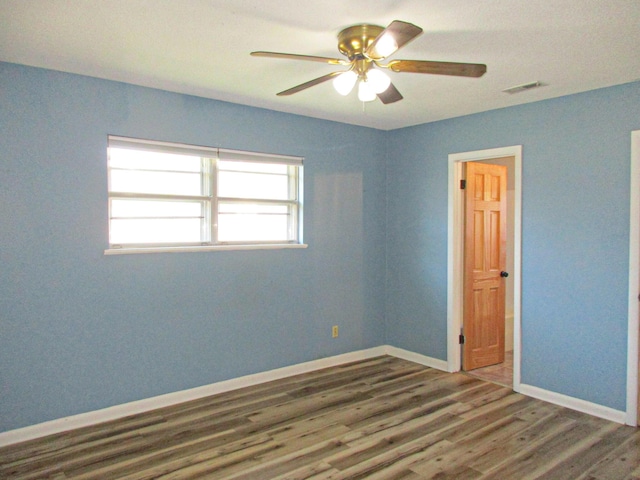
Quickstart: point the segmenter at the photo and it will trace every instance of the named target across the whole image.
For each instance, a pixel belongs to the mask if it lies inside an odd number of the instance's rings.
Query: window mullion
[[[206,201],[203,204],[202,219],[200,227],[201,231],[201,242],[204,244],[210,244],[211,240],[209,227],[210,223],[210,178],[211,174],[210,159],[202,156],[200,160],[201,164],[201,193],[206,197]]]
[[[298,178],[297,176],[298,168],[294,168],[290,166],[288,167],[289,173],[288,178],[289,198],[296,201],[289,205],[288,230],[288,239],[297,238],[297,216],[295,213],[298,203]]]
[[[219,172],[218,165],[219,155],[216,159],[211,159],[210,192],[210,200],[209,204],[210,222],[210,229],[211,241],[214,245],[219,243],[218,238],[218,180]]]
[[[293,200],[275,200],[271,199],[249,198],[222,197],[221,197],[218,197],[217,199],[219,203],[227,203],[246,204],[255,205],[253,204],[274,205],[295,205],[298,203]]]
[[[110,198],[138,199],[161,200],[188,201],[199,201],[208,200],[208,196],[196,195],[184,195],[170,194],[148,193],[117,192],[110,192],[109,194]]]

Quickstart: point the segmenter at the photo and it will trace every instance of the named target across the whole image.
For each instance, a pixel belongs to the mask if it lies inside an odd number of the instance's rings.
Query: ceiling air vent
[[[540,87],[545,85],[543,83],[539,81],[529,83],[520,85],[508,88],[502,91],[505,93],[512,94],[513,94],[532,89]]]

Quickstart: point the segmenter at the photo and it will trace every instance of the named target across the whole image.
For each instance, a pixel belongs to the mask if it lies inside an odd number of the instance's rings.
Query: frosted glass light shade
[[[358,97],[360,101],[364,102],[368,102],[372,101],[376,99],[376,94],[371,85],[370,82],[367,82],[361,79],[358,86]]]
[[[348,95],[352,90],[357,80],[358,76],[355,72],[351,71],[347,71],[339,75],[334,78],[333,83],[334,87],[338,93],[344,96]]]
[[[375,69],[371,69],[367,74],[368,83],[370,83],[373,90],[376,94],[380,94],[388,89],[391,81],[388,75],[380,70]]]

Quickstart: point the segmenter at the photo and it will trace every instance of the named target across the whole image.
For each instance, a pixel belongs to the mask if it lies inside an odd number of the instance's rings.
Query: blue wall
[[[373,346],[384,344],[384,246],[385,192],[384,140],[378,131],[62,73],[0,63],[0,385],[0,431],[7,430],[122,403]],[[305,240],[310,247],[300,250],[271,250],[104,256],[107,245],[106,147],[107,134],[305,156]],[[331,339],[331,325],[340,325],[340,338]]]
[[[522,215],[522,383],[618,409],[625,410],[628,276],[630,141],[632,130],[640,129],[640,82],[388,132],[388,151],[396,153],[387,166],[387,341],[391,345],[446,360],[447,231],[448,154],[523,144]]]
[[[388,344],[440,359],[446,359],[447,154],[517,144],[523,144],[523,382],[623,410],[625,395],[630,130],[640,128],[640,82],[391,132],[385,132],[0,62],[0,431],[364,348]],[[107,239],[106,143],[107,134],[305,156],[305,249],[104,256]],[[341,337],[330,339],[330,328],[338,323]]]

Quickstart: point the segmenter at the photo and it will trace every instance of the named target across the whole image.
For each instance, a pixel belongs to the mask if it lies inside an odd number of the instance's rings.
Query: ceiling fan
[[[486,65],[479,64],[413,60],[392,60],[385,64],[381,62],[421,34],[423,30],[417,26],[403,21],[395,20],[385,28],[375,25],[364,24],[351,26],[338,33],[338,49],[347,59],[262,51],[251,52],[251,56],[311,61],[350,67],[345,70],[330,73],[278,93],[279,96],[288,96],[332,79],[335,88],[341,95],[348,95],[358,82],[358,97],[362,102],[372,101],[378,98],[385,104],[397,102],[403,98],[383,69],[387,69],[396,72],[402,72],[470,77],[481,77],[486,71]]]

